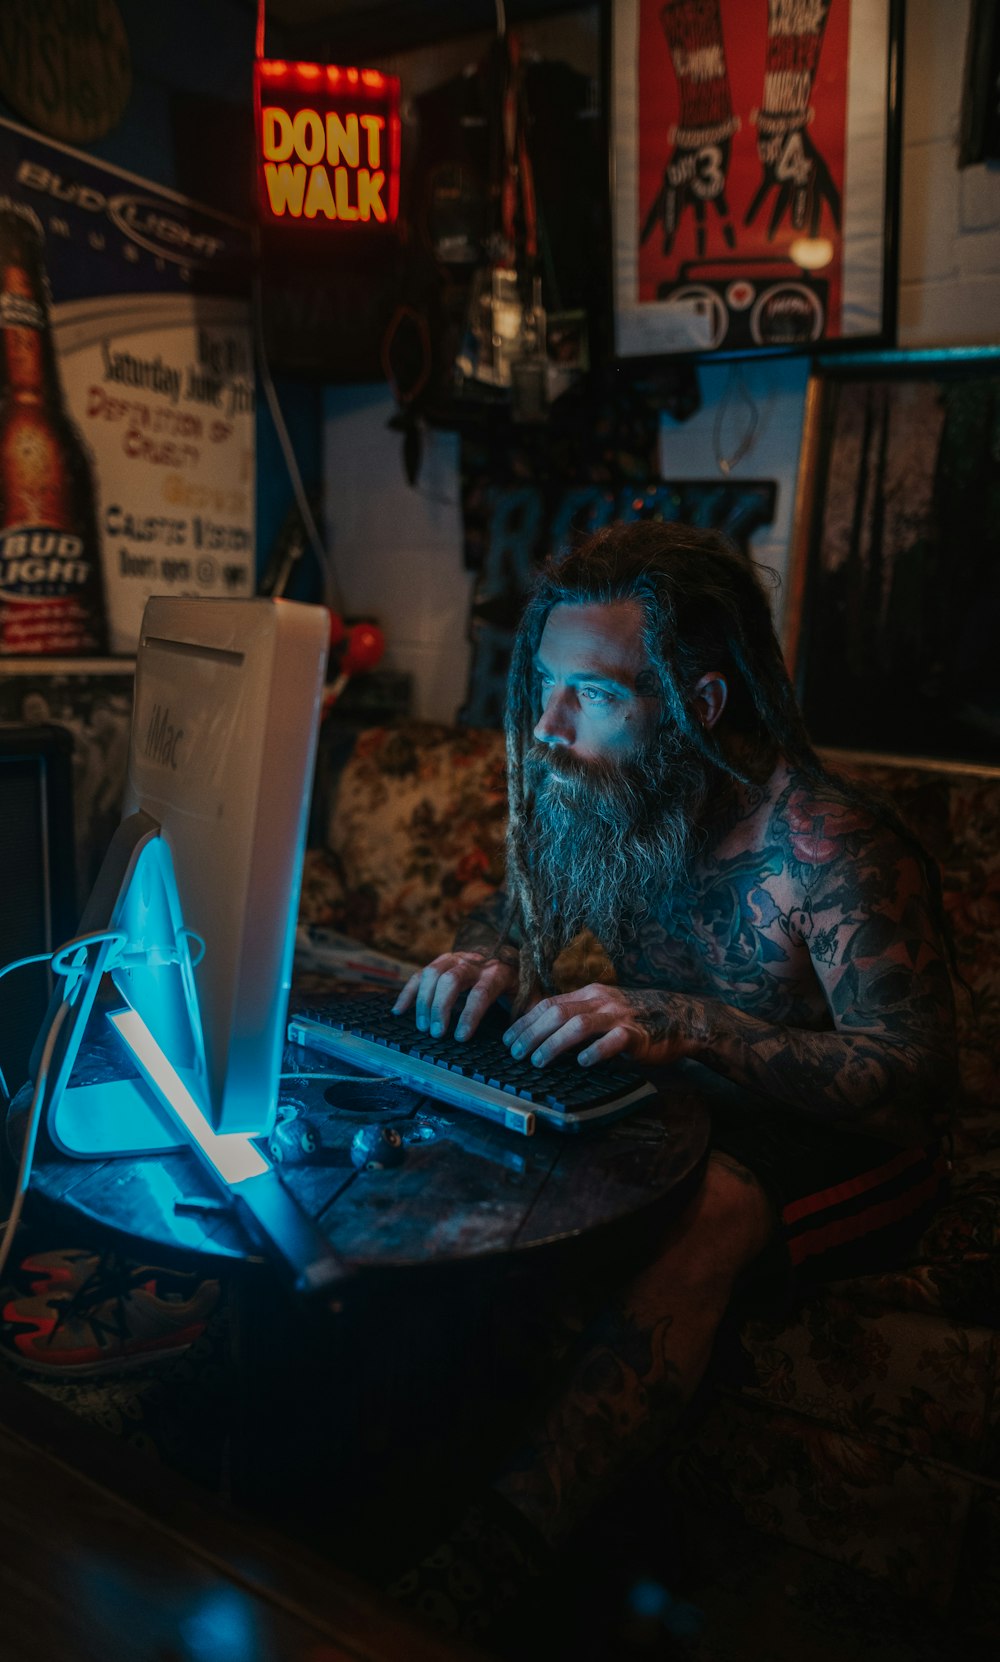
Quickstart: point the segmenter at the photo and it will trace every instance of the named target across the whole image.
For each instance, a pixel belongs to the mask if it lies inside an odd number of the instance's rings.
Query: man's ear
[[[695,717],[703,728],[711,730],[720,718],[727,702],[728,690],[725,678],[719,672],[708,672],[695,683],[693,706]]]

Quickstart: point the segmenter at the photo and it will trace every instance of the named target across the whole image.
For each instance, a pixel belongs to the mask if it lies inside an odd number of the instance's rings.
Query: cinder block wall
[[[899,341],[904,348],[1000,343],[1000,163],[957,170],[959,117],[970,0],[908,0],[905,48],[904,141],[900,236]]]
[[[418,716],[451,721],[464,696],[469,663],[465,631],[471,583],[462,563],[457,444],[452,434],[430,434],[419,489],[412,492],[403,479],[399,436],[385,429],[394,406],[384,388],[338,388],[326,394],[324,462],[328,519],[349,611],[377,613],[388,634],[387,664],[414,673]],[[1000,343],[1000,165],[957,170],[957,134],[970,0],[909,0],[906,28],[898,344],[910,348]],[[759,416],[753,446],[732,471],[733,478],[772,478],[779,484],[775,523],[756,536],[753,554],[780,576],[774,606],[779,627],[783,619],[807,366],[803,361],[786,360],[744,365],[741,375]],[[719,447],[724,455],[736,450],[744,421],[728,365],[701,369],[702,409],[686,424],[663,417],[660,460],[666,477],[719,480],[715,437],[720,401],[730,390],[730,404],[722,422]]]

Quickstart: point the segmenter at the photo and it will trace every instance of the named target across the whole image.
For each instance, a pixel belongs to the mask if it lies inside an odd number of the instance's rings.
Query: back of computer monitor
[[[155,599],[146,604],[138,655],[124,816],[143,811],[158,823],[163,847],[124,901],[119,923],[134,941],[172,921],[171,873],[183,926],[204,940],[204,954],[193,967],[136,962],[112,970],[116,984],[169,1056],[185,1069],[211,1125],[218,1131],[267,1132],[273,1122],[292,961],[297,906],[328,643],[328,616],[323,608],[273,600]],[[187,1030],[175,988],[193,975],[195,999]]]
[[[46,1071],[47,1123],[57,1147],[83,1157],[169,1148],[179,1140],[178,1124],[147,1089],[131,1086],[128,1067],[118,1085],[69,1083],[102,975],[107,972],[138,1019],[130,1023],[132,1038],[147,1036],[175,1070],[211,1132],[268,1133],[275,1111],[306,827],[328,642],[328,615],[323,608],[284,602],[154,598],[147,604],[137,655],[135,697],[123,817],[86,906],[78,933],[92,943],[58,955],[65,968],[32,1055],[32,1077]],[[72,1007],[53,1030],[62,1003]]]

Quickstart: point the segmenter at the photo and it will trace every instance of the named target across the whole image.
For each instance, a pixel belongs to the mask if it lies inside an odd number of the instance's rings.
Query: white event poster
[[[51,327],[66,410],[82,440],[92,475],[109,653],[134,653],[145,601],[152,594],[238,597],[253,594],[255,583],[255,431],[250,289],[250,227],[6,121],[0,121],[0,196],[37,216],[51,297]]]

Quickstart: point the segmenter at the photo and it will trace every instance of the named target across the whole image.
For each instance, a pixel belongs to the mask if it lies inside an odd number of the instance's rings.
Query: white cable
[[[12,970],[34,962],[51,962],[54,973],[64,977],[70,989],[69,996],[64,998],[49,1026],[42,1052],[27,1121],[13,1204],[7,1219],[0,1224],[3,1233],[0,1242],[0,1279],[18,1226],[30,1177],[38,1128],[44,1106],[47,1077],[55,1044],[67,1013],[71,1009],[74,991],[86,965],[80,961],[80,954],[89,946],[109,940],[120,950],[128,939],[121,930],[105,930],[74,937],[52,953],[46,953],[15,960],[0,968],[0,978]],[[204,950],[204,939],[193,930],[184,930],[183,935],[192,939]],[[76,954],[72,963],[68,957],[70,953]],[[110,957],[104,967],[112,966]],[[2,1087],[7,1095],[5,1080]]]
[[[254,334],[259,371],[268,407],[276,430],[297,505],[322,573],[324,585],[324,601],[333,610],[343,615],[343,607],[332,554],[322,541],[305,491],[298,464],[280,405],[267,359],[263,328],[260,270],[259,236],[255,236],[256,269],[253,282]]]
[[[67,999],[60,1006],[49,1028],[42,1054],[26,1125],[12,1208],[4,1226],[3,1238],[0,1244],[0,1282],[20,1219],[24,1198],[29,1182],[38,1128],[45,1099],[48,1072],[56,1042],[64,1020],[71,1007]]]

